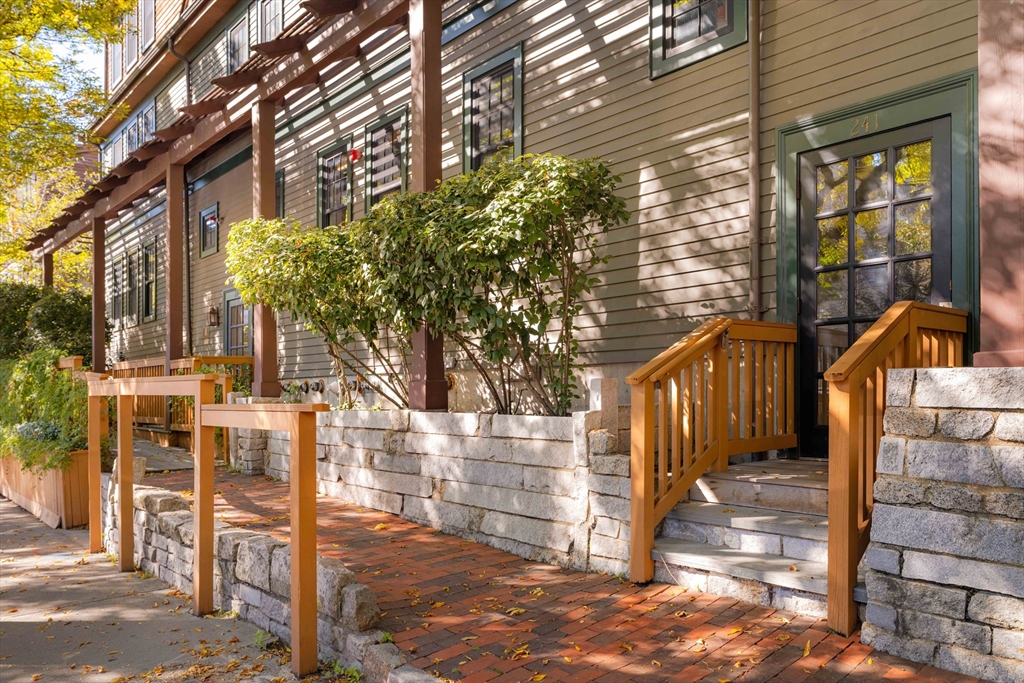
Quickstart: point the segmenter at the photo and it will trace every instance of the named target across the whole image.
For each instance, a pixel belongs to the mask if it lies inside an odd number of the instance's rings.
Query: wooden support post
[[[104,435],[103,424],[105,417],[104,405],[106,398],[98,396],[88,396],[88,516],[89,522],[89,551],[93,553],[102,551],[102,526],[101,505],[102,495],[101,462],[101,448]]]
[[[442,0],[410,0],[409,13],[411,92],[410,123],[411,154],[410,191],[426,192],[434,190],[442,177],[442,82],[441,58],[442,36]],[[409,407],[419,410],[448,410],[448,391],[443,362],[443,337],[424,325],[413,337],[413,362],[409,390]]]
[[[53,287],[54,282],[53,259],[53,252],[48,252],[43,254],[41,259],[42,275],[42,283],[44,287]]]
[[[125,396],[117,395],[118,425],[117,436],[118,446],[116,479],[117,483],[117,507],[119,540],[118,547],[118,569],[122,572],[134,572],[134,558],[133,449],[134,396],[130,395]]]
[[[214,403],[215,393],[215,384],[213,380],[201,380],[198,392],[195,396],[194,445],[194,535],[193,558],[193,612],[197,617],[214,611],[213,596],[214,463],[215,451],[214,436],[215,428],[204,424],[202,406]]]
[[[251,112],[253,147],[253,216],[273,218],[276,214],[274,191],[275,179],[275,103],[265,100],[259,100],[253,104]],[[272,309],[263,305],[255,305],[253,313],[253,345],[254,359],[252,393],[259,397],[280,397],[280,385],[277,374],[277,332],[276,317]]]
[[[105,266],[105,230],[103,218],[93,218],[92,223],[93,251],[92,258],[92,370],[96,372],[103,372],[106,367],[106,325]]]
[[[290,545],[291,561],[291,643],[293,672],[299,677],[316,672],[318,668],[317,643],[317,588],[316,481],[316,412],[300,412],[292,415],[290,434],[290,508],[292,524]]]
[[[853,597],[859,559],[858,542],[857,483],[859,479],[857,463],[860,456],[858,452],[859,440],[854,432],[859,422],[859,400],[850,390],[850,382],[831,382],[829,389],[829,464],[827,606],[828,626],[842,635],[852,635],[857,623],[857,612]]]
[[[166,177],[166,247],[164,254],[166,328],[166,370],[170,374],[171,361],[182,358],[184,330],[183,317],[183,248],[185,225],[184,209],[185,181],[184,165],[169,164]]]
[[[655,440],[654,407],[654,384],[648,380],[631,386],[631,507],[630,544],[630,580],[636,582],[645,582],[651,580],[654,574],[654,565],[651,555],[654,543],[654,474],[653,461],[649,464],[644,460],[652,459]]]

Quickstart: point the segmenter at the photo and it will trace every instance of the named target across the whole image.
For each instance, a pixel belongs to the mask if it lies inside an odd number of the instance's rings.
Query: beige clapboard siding
[[[166,339],[166,298],[164,261],[166,246],[165,234],[166,226],[166,214],[161,213],[132,230],[123,230],[115,234],[121,224],[115,223],[106,229],[110,235],[105,246],[107,254],[105,265],[107,319],[113,323],[108,363],[124,360],[134,360],[164,355]],[[140,315],[137,324],[131,325],[116,322],[112,308],[112,272],[115,264],[119,266],[124,254],[139,248],[156,237],[157,263],[157,295],[155,320],[143,323]],[[158,196],[140,208],[145,212],[163,201],[163,196]],[[130,223],[135,217],[135,213],[125,217],[123,223]],[[126,291],[122,281],[122,292]]]
[[[225,265],[226,247],[230,224],[252,216],[252,163],[249,159],[232,170],[193,192],[188,198],[192,275],[192,354],[197,355],[220,355],[224,353],[223,332],[224,311],[223,300],[225,290],[231,288],[225,283],[228,277]],[[218,203],[218,214],[220,221],[218,236],[218,252],[201,258],[201,246],[199,242],[198,214],[214,204]],[[211,169],[247,147],[249,141],[243,136],[232,142],[210,158],[201,163]],[[208,326],[208,312],[211,307],[219,308],[221,324],[213,328]]]
[[[977,67],[977,3],[972,0],[960,2],[949,0],[887,0],[883,2],[836,2],[822,3],[798,0],[764,13],[762,57],[762,135],[761,204],[763,225],[762,272],[766,306],[776,308],[776,190],[774,180],[778,161],[775,156],[776,128],[794,121],[848,106]]]
[[[170,126],[180,115],[179,108],[187,104],[186,81],[184,72],[175,79],[162,91],[158,93],[155,99],[156,111],[156,126],[158,130]]]
[[[226,52],[227,48],[226,35],[222,33],[193,61],[191,74],[192,84],[192,102],[198,101],[211,91],[214,87],[212,80],[227,74],[227,65]]]
[[[647,2],[522,0],[444,48],[443,174],[448,178],[462,169],[462,73],[520,41],[524,41],[524,151],[605,157],[623,177],[620,191],[634,215],[629,225],[608,232],[599,251],[613,258],[597,272],[600,278],[580,317],[583,360],[589,363],[641,362],[711,315],[747,315],[747,48],[739,47],[651,82],[648,78]],[[976,64],[976,10],[972,2],[765,0],[763,9],[761,167],[762,264],[764,304],[775,306],[775,130],[778,126],[961,71]],[[403,72],[278,144],[277,165],[285,169],[286,213],[308,225],[316,221],[316,150],[351,133],[354,147],[364,149],[363,128],[385,112],[408,101],[408,73]],[[284,314],[279,322],[283,378],[326,374],[331,368],[321,343]],[[281,115],[282,120],[334,91],[365,63],[329,74],[325,85],[308,93]],[[363,213],[362,163],[355,167],[355,216]],[[383,54],[394,55],[407,39],[403,32]],[[452,3],[461,12],[468,3]]]

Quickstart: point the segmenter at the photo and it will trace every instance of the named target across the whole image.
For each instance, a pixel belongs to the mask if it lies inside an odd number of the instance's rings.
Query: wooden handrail
[[[704,323],[627,378],[631,388],[631,531],[630,574],[633,581],[650,581],[654,568],[651,554],[655,527],[707,470],[724,471],[728,466],[729,455],[796,446],[793,377],[796,330],[795,325],[717,318]]]
[[[963,343],[967,328],[967,312],[959,310],[915,302],[899,302],[888,309],[823,375],[828,382],[829,435],[828,564],[828,624],[835,631],[848,635],[857,627],[857,612],[852,592],[857,582],[857,567],[869,540],[877,453],[882,434],[888,370],[893,368],[958,367],[964,363]]]

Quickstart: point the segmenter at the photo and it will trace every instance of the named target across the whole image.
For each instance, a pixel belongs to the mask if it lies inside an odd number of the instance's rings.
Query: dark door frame
[[[980,308],[978,206],[977,70],[965,72],[835,111],[811,117],[777,129],[776,149],[777,167],[776,200],[777,211],[776,234],[776,320],[798,325],[799,273],[799,236],[797,192],[800,154],[947,116],[950,122],[950,180],[952,260],[951,273],[953,306],[970,312],[965,347],[968,365],[972,353],[978,349]],[[798,362],[796,382],[800,381],[800,366]],[[798,415],[802,413],[798,399]]]
[[[817,318],[817,289],[816,270],[847,272],[847,303],[855,306],[857,281],[855,274],[859,269],[885,267],[889,304],[896,302],[894,270],[898,262],[921,259],[924,253],[901,256],[895,250],[897,231],[894,216],[889,214],[889,256],[858,261],[856,257],[856,227],[851,219],[847,227],[847,255],[842,263],[818,265],[817,218],[816,168],[882,150],[886,151],[887,185],[893,187],[895,160],[892,153],[896,148],[924,140],[932,142],[931,190],[927,198],[931,207],[931,249],[928,255],[932,269],[931,305],[950,301],[951,265],[949,170],[950,153],[949,118],[942,118],[860,138],[799,155],[801,188],[798,205],[800,306],[798,312],[798,346],[799,366],[802,370],[798,390],[804,404],[811,403],[811,410],[805,412],[799,421],[802,456],[827,457],[827,424],[817,425],[819,377],[827,368],[818,368],[818,331],[820,324],[829,327],[846,325],[846,344],[853,345],[856,323],[868,324],[879,318],[883,311],[858,316],[848,314],[825,321]],[[825,216],[847,216],[856,212],[853,162],[847,170],[848,190],[847,206],[841,210],[824,212]],[[898,199],[893,190],[883,202],[867,202],[868,211],[885,206],[887,212],[894,206],[919,202],[918,198]]]

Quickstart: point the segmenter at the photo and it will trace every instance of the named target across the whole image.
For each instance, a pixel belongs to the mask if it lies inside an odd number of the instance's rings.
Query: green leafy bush
[[[0,389],[4,394],[4,400],[0,404],[0,455],[12,455],[21,462],[23,468],[39,472],[52,469],[65,469],[70,466],[69,452],[88,448],[88,394],[86,382],[74,378],[71,372],[57,369],[56,363],[67,352],[55,349],[40,349],[27,354],[18,361],[0,361]]]
[[[56,348],[65,349],[68,355],[90,358],[92,333],[91,324],[91,295],[75,290],[58,290],[51,288],[45,288],[43,294],[33,306],[29,313],[29,327],[36,348]],[[109,343],[111,332],[111,324],[106,322],[105,343]]]
[[[19,357],[23,352],[29,339],[29,313],[33,306],[43,293],[41,287],[21,283],[0,281],[0,359],[11,359]]]
[[[319,230],[306,228],[293,221],[256,219],[232,225],[227,250],[228,269],[244,301],[287,310],[326,340],[343,388],[350,373],[399,406],[407,405],[407,367],[411,335],[423,321],[445,334],[482,376],[498,412],[513,413],[523,409],[523,393],[529,394],[531,405],[548,414],[564,416],[577,396],[578,348],[576,317],[581,311],[581,298],[598,281],[588,273],[606,258],[596,253],[601,232],[629,220],[624,201],[613,193],[619,180],[602,160],[527,155],[516,160],[501,160],[441,183],[433,193],[392,195],[358,222]]]

